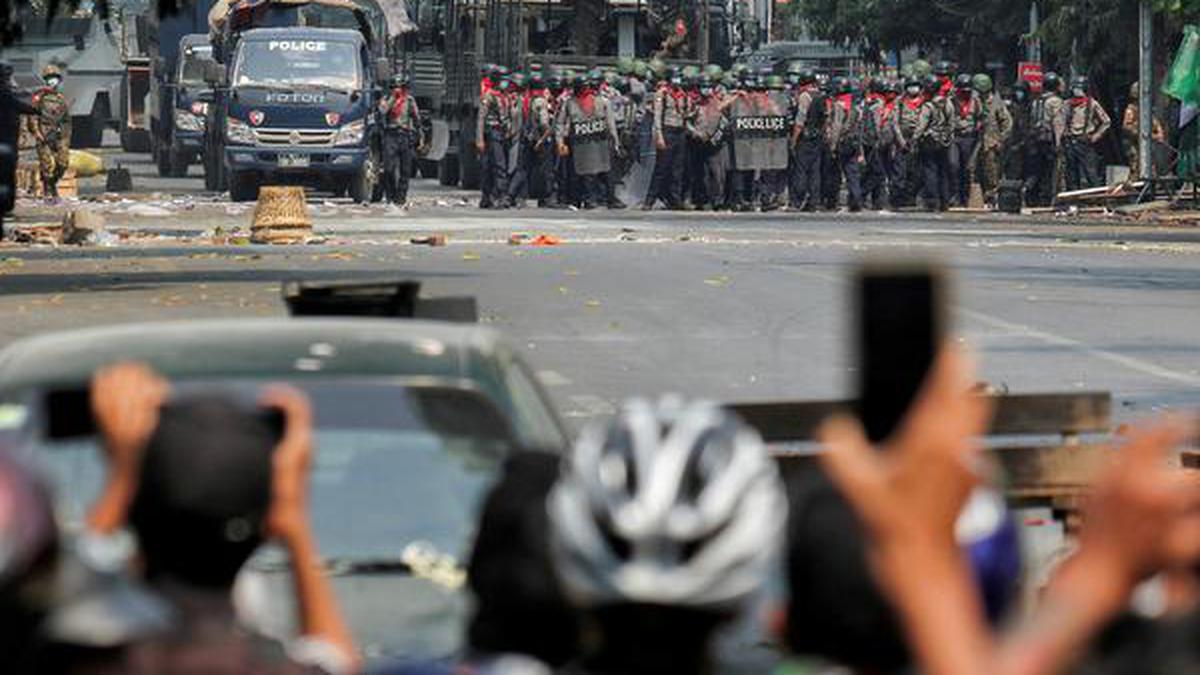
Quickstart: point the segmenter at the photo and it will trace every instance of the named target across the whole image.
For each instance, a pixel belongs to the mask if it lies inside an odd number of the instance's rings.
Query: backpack
[[[1033,134],[1036,140],[1047,143],[1054,142],[1054,121],[1052,116],[1048,113],[1046,103],[1048,97],[1041,96],[1034,101],[1031,109],[1030,120],[1032,127]]]
[[[827,114],[827,97],[818,90],[811,92],[811,102],[807,114],[804,127],[803,136],[808,139],[817,138],[823,135]]]

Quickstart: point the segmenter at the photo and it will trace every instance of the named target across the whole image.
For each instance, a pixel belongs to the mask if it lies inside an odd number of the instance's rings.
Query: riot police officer
[[[838,78],[835,86],[837,93],[831,107],[829,141],[835,164],[834,170],[844,179],[847,192],[847,204],[851,212],[861,211],[862,205],[862,196],[861,173],[864,162],[863,107],[857,99],[855,83],[847,77]]]
[[[954,141],[951,147],[950,162],[951,183],[957,206],[968,206],[970,187],[975,178],[974,167],[979,140],[979,136],[983,126],[983,108],[981,100],[972,85],[971,76],[965,72],[956,77],[952,98],[954,113]]]
[[[679,210],[682,206],[682,183],[684,168],[684,129],[689,110],[687,94],[683,87],[682,74],[678,68],[673,68],[668,80],[660,82],[654,96],[653,119],[653,140],[657,151],[654,172],[649,192],[642,206],[643,210],[651,210],[657,201],[662,200],[670,210]]]
[[[579,178],[580,197],[583,209],[592,209],[602,203],[614,208],[607,200],[607,174],[611,168],[610,148],[615,144],[620,152],[618,135],[612,109],[607,98],[598,92],[603,79],[599,71],[593,70],[587,76],[576,81],[574,96],[567,100],[559,119],[559,155],[572,158],[575,175]]]
[[[507,74],[503,74],[495,87],[484,91],[480,102],[476,130],[476,146],[480,159],[481,181],[481,208],[506,208],[508,187],[508,145],[511,139],[511,111],[508,96],[510,84]]]
[[[1066,171],[1066,186],[1068,190],[1094,187],[1100,184],[1099,160],[1094,148],[1111,127],[1111,120],[1104,108],[1088,93],[1089,83],[1087,76],[1076,76],[1071,83],[1071,96],[1065,103],[1064,143],[1063,149]]]
[[[1032,104],[1030,120],[1033,139],[1027,147],[1025,193],[1030,204],[1036,206],[1049,206],[1056,197],[1059,175],[1059,157],[1065,132],[1064,102],[1060,95],[1061,80],[1055,72],[1047,72],[1043,79],[1043,92]]]
[[[826,116],[826,99],[821,93],[815,73],[799,64],[794,64],[792,72],[796,86],[793,108],[794,116],[792,124],[789,193],[790,208],[813,212],[820,199],[821,187],[821,166],[823,138]]]
[[[951,197],[950,166],[950,152],[954,136],[953,129],[955,113],[948,98],[942,95],[942,81],[935,75],[926,79],[924,87],[926,99],[921,108],[913,138],[917,147],[922,176],[923,194],[926,210],[946,211]]]
[[[410,94],[408,74],[397,74],[393,79],[391,92],[381,102],[385,115],[385,147],[384,188],[392,203],[403,206],[407,205],[409,184],[413,169],[415,150],[420,144],[421,124],[420,110],[415,98]]]

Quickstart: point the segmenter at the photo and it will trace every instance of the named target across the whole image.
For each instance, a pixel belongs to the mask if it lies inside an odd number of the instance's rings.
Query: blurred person
[[[827,449],[821,456],[822,463],[854,509],[867,535],[871,568],[902,620],[902,627],[922,672],[932,675],[970,673],[1037,675],[1062,672],[1077,664],[1090,640],[1127,604],[1136,585],[1156,571],[1193,569],[1200,560],[1200,484],[1166,462],[1168,455],[1195,427],[1173,420],[1146,427],[1130,435],[1116,461],[1098,476],[1086,506],[1076,552],[1057,570],[1034,613],[997,639],[987,625],[981,596],[973,586],[970,566],[953,536],[957,515],[980,479],[981,436],[986,432],[990,415],[990,401],[971,392],[973,378],[970,363],[956,347],[943,349],[926,383],[899,430],[879,448],[871,447],[856,419],[838,415],[825,423],[818,435]],[[1142,664],[1135,672],[1148,672],[1153,664]]]
[[[321,567],[308,514],[308,477],[312,451],[312,413],[304,395],[284,386],[270,389],[261,396],[261,405],[282,415],[282,432],[222,397],[206,396],[166,403],[170,386],[144,365],[119,364],[98,372],[92,384],[92,406],[103,449],[107,475],[102,492],[88,515],[88,531],[99,536],[111,535],[128,525],[137,537],[144,584],[170,608],[168,627],[105,653],[71,653],[49,658],[55,669],[80,673],[137,673],[182,672],[229,673],[352,672],[359,664],[351,637]],[[286,647],[239,627],[231,595],[235,577],[248,558],[267,537],[285,547],[291,560],[301,638]]]
[[[544,452],[517,451],[506,461],[500,477],[486,497],[481,508],[479,525],[468,565],[467,582],[474,599],[474,610],[466,629],[466,650],[456,662],[404,664],[379,669],[376,675],[449,675],[466,672],[493,675],[544,675],[578,657],[581,634],[578,613],[567,600],[550,562],[546,499],[560,474],[560,456]]]
[[[593,424],[582,433],[548,501],[552,561],[569,597],[584,614],[586,640],[581,658],[564,672],[643,674],[655,673],[696,674],[713,670],[713,638],[718,629],[729,624],[761,589],[786,521],[787,503],[776,468],[757,433],[717,405],[667,397],[655,403],[639,399],[626,403],[611,424]]]
[[[22,115],[37,115],[37,109],[14,87],[12,66],[6,62],[0,62],[0,220],[14,208],[16,197],[16,171],[18,163],[20,121]],[[0,227],[0,240],[4,237]]]
[[[48,492],[33,471],[16,458],[14,449],[0,444],[0,661],[8,673],[38,672],[34,661],[41,623],[52,610],[54,581],[59,553],[59,539],[51,500]]]

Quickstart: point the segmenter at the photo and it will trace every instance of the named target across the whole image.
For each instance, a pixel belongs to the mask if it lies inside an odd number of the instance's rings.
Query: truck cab
[[[178,56],[169,72],[162,73],[156,84],[158,105],[153,108],[160,111],[152,126],[155,135],[153,151],[160,176],[184,177],[190,165],[200,160],[203,153],[207,111],[213,100],[213,91],[205,81],[205,72],[212,59],[212,49],[207,34],[184,35],[179,41]]]
[[[360,203],[380,198],[381,132],[378,103],[384,92],[388,67],[375,65],[369,45],[359,31],[341,28],[292,27],[280,28],[255,28],[242,32],[226,56],[222,86],[217,87],[209,135],[211,160],[219,163],[234,201],[255,200],[261,184],[298,184],[346,194]]]

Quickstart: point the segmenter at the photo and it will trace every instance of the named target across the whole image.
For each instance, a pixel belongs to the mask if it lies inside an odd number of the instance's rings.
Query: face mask
[[[56,77],[51,77],[46,80],[46,83],[50,88],[57,89],[61,86],[61,80]]]
[[[1085,97],[1086,93],[1083,89],[1076,88],[1072,90],[1073,96],[1081,98]]]
[[[1014,99],[1019,102],[1024,102],[1027,97],[1025,90],[1017,90],[1014,95]]]
[[[906,93],[910,96],[914,96],[919,95],[921,91],[920,87],[906,87]]]

